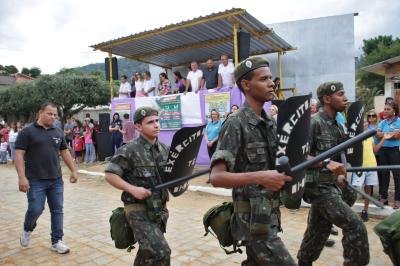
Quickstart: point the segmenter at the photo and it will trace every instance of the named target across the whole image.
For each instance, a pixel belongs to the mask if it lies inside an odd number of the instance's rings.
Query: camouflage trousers
[[[343,235],[342,241],[343,247],[344,265],[348,266],[359,265],[367,265],[369,262],[369,250],[368,237],[365,225],[360,219],[342,199],[338,187],[319,187],[320,191],[319,195],[315,197],[311,197],[311,208],[309,212],[307,229],[306,229],[297,258],[305,262],[312,262],[318,259],[326,241],[328,238],[333,224],[342,229]],[[307,196],[307,188],[306,193]]]
[[[154,265],[161,266],[170,266],[170,257],[171,251],[164,235],[166,227],[166,222],[168,218],[168,212],[165,208],[162,213],[162,219],[158,222],[151,221],[148,216],[146,211],[129,211],[126,215],[129,223],[133,231],[134,237],[138,241],[139,247],[134,263],[134,266],[150,266]]]
[[[277,235],[277,229],[275,230],[272,228],[270,233],[266,239],[258,240],[242,241],[246,248],[247,260],[243,261],[241,265],[248,266],[259,266],[257,265],[274,266],[278,265],[281,266],[290,266],[297,265],[289,253],[281,239]]]

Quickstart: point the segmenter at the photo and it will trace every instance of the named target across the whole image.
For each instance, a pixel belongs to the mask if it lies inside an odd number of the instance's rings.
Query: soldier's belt
[[[322,173],[318,170],[311,170],[307,172],[306,177],[306,183],[310,183],[329,182],[335,182],[337,179],[338,178],[334,175],[323,173]]]
[[[233,202],[234,212],[239,213],[247,213],[251,212],[250,201],[246,201],[236,200]],[[273,200],[268,200],[271,204],[271,208],[273,209],[278,208],[280,207],[280,203],[279,199],[275,199]]]
[[[128,213],[134,211],[147,211],[147,209],[146,204],[137,203],[134,203],[130,204],[126,204],[124,207],[126,213]]]

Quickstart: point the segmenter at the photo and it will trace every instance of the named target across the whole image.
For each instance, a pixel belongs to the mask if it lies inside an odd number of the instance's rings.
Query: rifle
[[[376,206],[382,208],[380,209],[384,209],[384,205],[382,203],[371,196],[363,191],[358,189],[347,182],[346,181],[346,186],[353,191],[361,195],[376,205]],[[342,163],[346,166],[347,164],[346,154],[343,152],[340,153]],[[346,170],[347,172],[347,167]]]
[[[278,159],[279,165],[287,175],[300,171],[302,171],[338,153],[376,134],[376,129],[370,129],[340,144],[333,148],[326,151],[311,159],[297,165],[290,169],[288,156],[283,156]],[[172,187],[197,177],[208,173],[212,170],[209,169],[199,171],[191,175],[181,177],[174,180],[163,183],[152,188],[152,192],[166,188]]]

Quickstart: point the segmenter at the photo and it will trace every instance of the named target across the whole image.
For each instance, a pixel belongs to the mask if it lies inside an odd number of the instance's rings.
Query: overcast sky
[[[276,1],[264,0],[257,1],[245,0],[223,0],[179,1],[171,0],[167,1],[97,0],[0,0],[0,65],[15,65],[20,71],[22,67],[38,66],[45,73],[52,74],[64,67],[74,67],[103,61],[107,54],[98,51],[94,51],[88,46],[120,37],[159,27],[204,15],[233,8],[244,8],[252,15],[265,24],[351,13],[360,13],[355,19],[355,51],[359,50],[362,45],[362,40],[381,35],[392,35],[400,38],[399,14],[400,8],[400,0],[320,0],[316,1],[296,0],[280,0]]]

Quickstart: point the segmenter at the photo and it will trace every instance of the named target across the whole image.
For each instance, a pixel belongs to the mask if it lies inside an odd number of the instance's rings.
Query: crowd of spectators
[[[179,70],[173,73],[174,77],[174,81],[169,81],[167,73],[160,73],[157,80],[151,76],[151,72],[147,71],[143,73],[135,72],[129,83],[128,76],[124,75],[120,76],[119,98],[140,97],[163,95],[178,93],[197,92],[204,89],[204,90],[225,88],[232,88],[235,84],[233,75],[234,69],[234,64],[229,59],[228,55],[222,55],[220,64],[216,65],[212,59],[208,59],[204,69],[200,69],[198,63],[195,61],[191,62],[187,76],[183,77]]]
[[[3,164],[7,164],[9,161],[13,163],[14,162],[15,148],[15,143],[18,135],[24,125],[22,122],[16,121],[14,122],[9,123],[11,124],[6,123],[0,124],[0,139],[1,137],[0,146],[0,163]]]

